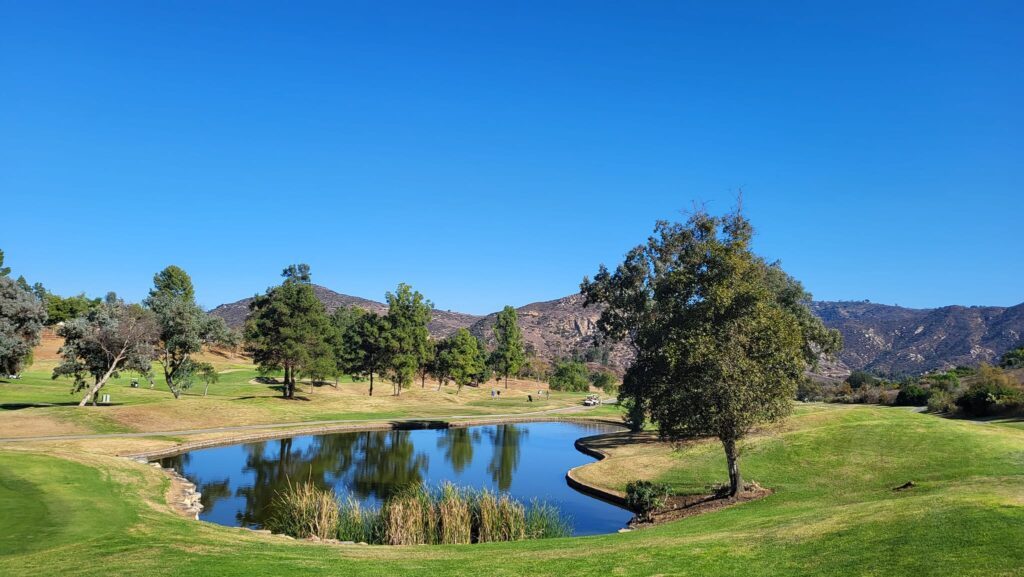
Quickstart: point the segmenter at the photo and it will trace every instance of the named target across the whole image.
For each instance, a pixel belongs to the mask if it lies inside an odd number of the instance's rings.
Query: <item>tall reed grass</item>
[[[271,503],[272,511],[266,526],[272,531],[302,538],[315,537],[322,539],[334,538],[339,524],[339,513],[338,500],[333,490],[320,488],[309,482],[293,485],[289,479],[286,489],[278,493]]]
[[[300,538],[315,537],[367,543],[396,545],[437,544],[464,544],[571,536],[572,524],[554,505],[535,500],[526,505],[507,494],[496,493],[487,489],[477,490],[458,487],[448,482],[433,490],[421,485],[412,486],[386,499],[379,508],[365,507],[351,495],[339,501],[333,491],[320,489],[309,483],[292,486],[289,482],[288,488],[277,495],[272,504],[273,512],[266,528]]]

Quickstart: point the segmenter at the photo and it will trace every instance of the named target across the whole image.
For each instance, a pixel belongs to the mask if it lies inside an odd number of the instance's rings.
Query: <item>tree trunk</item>
[[[373,394],[374,380],[374,376],[373,371],[370,371],[369,376],[370,380],[369,387],[369,396],[372,396]]]
[[[79,404],[80,407],[85,406],[91,399],[94,406],[96,405],[95,396],[101,387],[105,384],[117,367],[123,358],[122,354],[118,354],[107,371],[93,386]]]
[[[284,369],[284,373],[283,398],[290,398],[291,376],[291,367],[287,364],[285,364]]]
[[[168,368],[170,361],[166,356],[162,362],[165,375],[165,381],[175,399],[180,399],[181,391],[174,385],[174,380],[177,369],[169,371]],[[187,358],[181,362],[186,362]]]
[[[165,380],[168,386],[170,391],[175,399],[179,399],[181,392],[174,384],[174,379],[173,375],[167,374],[165,371]]]
[[[208,392],[209,382],[207,382],[204,389],[204,393],[203,396],[206,397]]]
[[[508,387],[508,373],[506,373],[504,377],[505,383],[505,388],[507,391]]]
[[[740,494],[743,488],[741,475],[738,462],[739,457],[735,439],[722,440],[726,456],[729,471],[730,487],[729,496],[734,497]]]

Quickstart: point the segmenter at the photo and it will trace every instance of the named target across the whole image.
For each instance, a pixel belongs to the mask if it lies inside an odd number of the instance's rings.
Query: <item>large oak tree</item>
[[[720,439],[727,458],[731,496],[742,491],[738,442],[758,425],[776,421],[789,414],[797,383],[821,353],[834,353],[842,345],[837,331],[826,329],[807,307],[811,297],[796,280],[785,273],[778,263],[769,263],[751,251],[752,225],[737,211],[718,218],[699,210],[685,223],[659,222],[648,244],[634,248],[613,272],[602,266],[593,281],[585,278],[580,288],[588,304],[604,305],[598,326],[605,336],[630,342],[637,356],[626,373],[619,396],[648,414],[665,438],[676,439],[710,436]]]

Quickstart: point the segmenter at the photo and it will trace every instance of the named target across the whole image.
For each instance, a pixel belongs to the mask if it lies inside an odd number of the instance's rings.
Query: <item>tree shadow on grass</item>
[[[69,406],[76,406],[80,403],[77,401],[69,401],[71,402],[51,403],[4,403],[0,404],[0,410],[18,410],[30,408],[62,407]],[[101,403],[96,406],[104,407],[113,406],[120,406],[124,403]]]

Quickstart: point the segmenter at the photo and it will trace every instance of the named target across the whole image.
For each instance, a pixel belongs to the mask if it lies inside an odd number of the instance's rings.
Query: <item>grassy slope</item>
[[[1013,427],[948,420],[891,408],[816,406],[802,408],[783,430],[751,440],[745,448],[745,475],[777,490],[764,500],[648,530],[581,539],[451,547],[336,547],[294,542],[177,518],[161,506],[166,481],[156,470],[115,458],[77,454],[47,455],[0,449],[0,575],[72,574],[77,575],[418,575],[835,575],[1023,575],[1024,567],[1024,431]],[[665,456],[665,445],[650,443],[594,466],[610,484],[622,484],[637,470],[637,458],[646,450],[660,477],[685,492],[722,478],[723,465],[717,445],[702,442]],[[890,488],[912,478],[920,487],[896,494]]]
[[[0,437],[181,430],[239,425],[347,419],[419,417],[442,417],[454,415],[479,415],[535,411],[579,404],[584,394],[552,392],[550,399],[527,400],[527,395],[542,385],[521,381],[514,390],[504,391],[500,400],[489,399],[489,387],[465,388],[457,396],[452,385],[437,393],[428,381],[426,390],[417,384],[397,398],[391,396],[391,385],[377,381],[373,398],[367,395],[368,383],[344,378],[338,389],[320,385],[310,394],[308,385],[302,384],[296,394],[303,400],[295,401],[282,400],[276,386],[253,384],[249,381],[258,375],[252,365],[220,364],[220,381],[209,386],[209,396],[202,397],[203,387],[200,383],[176,401],[158,376],[153,390],[144,379],[139,388],[130,388],[131,375],[124,375],[105,386],[102,392],[110,394],[114,405],[82,408],[75,406],[82,395],[68,395],[72,384],[65,379],[55,381],[50,378],[51,363],[42,362],[25,372],[22,379],[0,382]],[[60,405],[23,407],[27,404],[47,404]]]

